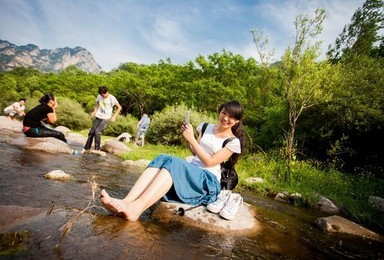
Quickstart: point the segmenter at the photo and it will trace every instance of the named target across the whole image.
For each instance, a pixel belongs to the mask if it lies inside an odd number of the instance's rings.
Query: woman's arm
[[[221,163],[225,161],[231,156],[233,152],[226,148],[223,148],[211,156],[204,151],[201,147],[198,141],[194,136],[193,128],[191,124],[186,125],[184,123],[182,127],[183,135],[189,143],[189,148],[193,154],[198,156],[201,161],[208,167],[211,167]],[[199,141],[201,137],[199,134]]]
[[[192,154],[192,155],[196,155],[196,153],[192,145],[190,145],[192,144],[188,142],[188,147]],[[200,143],[201,136],[201,132],[199,132],[199,135],[197,139],[197,142]]]
[[[53,113],[48,113],[47,115],[47,119],[48,123],[53,124],[57,121],[57,117],[55,111],[51,112]]]
[[[48,123],[54,124],[57,120],[57,116],[56,115],[55,110],[58,106],[58,103],[56,99],[51,101],[49,102],[51,103],[49,103],[52,108],[53,112],[47,114],[47,119]]]

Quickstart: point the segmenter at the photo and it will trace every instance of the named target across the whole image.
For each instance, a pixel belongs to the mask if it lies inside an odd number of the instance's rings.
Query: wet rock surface
[[[45,216],[47,212],[47,209],[41,208],[23,206],[11,205],[0,205],[0,210],[1,214],[0,221],[0,232],[3,233],[8,231],[14,227],[31,221],[35,218],[40,218]]]
[[[240,208],[234,220],[226,220],[220,217],[219,214],[214,214],[206,210],[204,205],[194,208],[189,205],[178,203],[161,202],[154,210],[152,214],[153,218],[166,223],[173,222],[178,222],[189,226],[193,226],[210,232],[227,233],[229,232],[233,235],[239,235],[254,234],[259,230],[260,226],[255,216],[256,214],[255,209],[249,206],[249,204],[245,203]],[[185,212],[184,216],[177,215],[178,208],[183,208]],[[188,210],[189,208],[193,209]]]
[[[124,143],[117,140],[116,140],[110,139],[112,140],[108,140],[101,148],[102,151],[110,153],[116,155],[123,153],[129,152],[133,149],[131,149],[126,145]]]
[[[31,138],[23,136],[22,136],[10,141],[10,144],[13,145],[17,146],[23,149],[30,150],[42,151],[52,153],[61,153],[72,154],[73,152],[73,148],[66,143],[62,141],[52,137],[38,138]]]
[[[382,238],[380,235],[365,228],[357,224],[342,217],[335,215],[327,217],[321,218],[316,219],[315,223],[324,231],[329,232],[345,233],[361,237],[366,237],[368,238],[381,240]]]

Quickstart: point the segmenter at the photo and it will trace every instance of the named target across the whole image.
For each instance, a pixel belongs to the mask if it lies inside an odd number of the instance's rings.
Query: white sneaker
[[[229,198],[231,194],[231,191],[229,190],[221,190],[217,197],[217,200],[214,202],[207,205],[207,210],[213,213],[219,213],[224,207],[226,205]]]
[[[231,194],[229,199],[225,207],[220,211],[219,215],[225,219],[229,220],[233,220],[238,212],[239,208],[241,207],[243,203],[243,199],[241,195],[236,193],[232,193],[234,194]]]

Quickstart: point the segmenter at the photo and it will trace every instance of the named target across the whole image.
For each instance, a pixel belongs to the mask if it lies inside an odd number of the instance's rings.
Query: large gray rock
[[[368,200],[369,202],[370,203],[380,211],[384,212],[384,199],[380,197],[374,196],[370,196]]]
[[[193,206],[177,203],[160,202],[158,206],[157,205],[152,213],[152,218],[166,223],[175,222],[189,226],[193,226],[207,231],[219,233],[228,233],[239,236],[256,233],[259,229],[259,227],[255,211],[253,207],[245,203],[243,205],[239,210],[234,220],[230,221],[224,219],[219,216],[219,214],[214,214],[207,211],[205,206],[202,206],[186,211],[184,216],[180,216],[176,214],[177,210],[182,206],[185,210]]]
[[[61,153],[72,154],[73,152],[73,148],[71,147],[66,143],[58,139],[52,137],[38,138],[30,138],[23,136],[22,136],[10,141],[10,144],[13,145],[18,146],[23,149],[30,150],[34,150],[43,151],[51,153]]]
[[[373,239],[380,240],[382,239],[380,235],[365,228],[357,224],[339,216],[335,215],[327,217],[325,217],[316,219],[315,222],[323,231],[330,232],[346,233],[349,234],[363,237],[367,237]]]
[[[321,196],[320,195],[319,202],[318,200],[316,207],[321,211],[330,214],[336,214],[340,213],[340,211],[339,207],[332,202],[332,201],[325,197]]]
[[[0,116],[0,129],[7,129],[13,132],[23,133],[22,132],[22,126],[23,128],[22,122],[18,120],[13,120],[9,118],[11,117],[4,116]]]
[[[12,130],[4,128],[0,128],[0,141],[5,143],[9,143],[12,140],[22,136],[25,136],[24,133],[20,132],[16,132]]]
[[[87,140],[87,138],[82,135],[78,133],[75,133],[69,132],[66,137],[68,144],[72,145],[76,145],[79,146],[84,147]]]
[[[72,131],[68,128],[64,126],[58,126],[54,129],[61,132],[66,136],[68,136],[66,135]]]
[[[47,214],[47,209],[40,208],[24,207],[19,206],[15,205],[1,205],[0,208],[1,215],[0,220],[0,233],[4,233],[8,231],[15,226],[31,221],[35,218],[42,217]]]
[[[74,178],[69,174],[68,174],[61,170],[53,170],[44,175],[45,178],[54,180],[65,181],[73,180]]]
[[[101,148],[102,151],[117,155],[123,153],[130,152],[131,150],[127,145],[117,140],[110,139],[112,140],[108,140]]]
[[[151,161],[149,160],[144,159],[141,159],[137,160],[126,160],[121,163],[124,165],[130,167],[135,167],[145,169]]]

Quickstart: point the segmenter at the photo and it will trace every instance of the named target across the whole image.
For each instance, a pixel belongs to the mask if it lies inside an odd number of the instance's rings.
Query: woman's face
[[[219,122],[221,126],[226,127],[230,127],[230,128],[234,125],[240,121],[238,120],[233,117],[227,112],[225,108],[224,108],[220,111],[219,118]]]
[[[54,99],[50,100],[48,104],[52,107],[57,107],[58,105],[58,103],[55,97]]]

